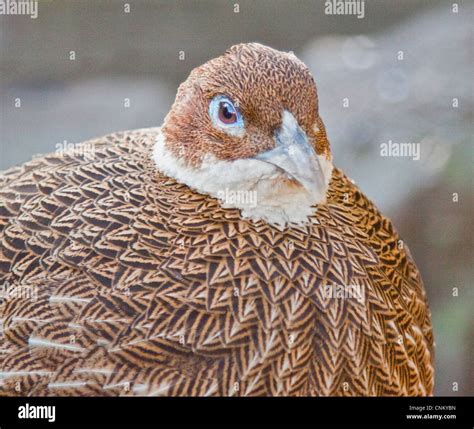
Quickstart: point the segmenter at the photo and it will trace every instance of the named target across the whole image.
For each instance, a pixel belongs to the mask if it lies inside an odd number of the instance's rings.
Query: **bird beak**
[[[317,156],[316,152],[309,142],[305,132],[302,130],[294,116],[289,112],[285,110],[283,114],[282,127],[275,132],[275,148],[257,155],[254,158],[274,165],[287,173],[292,178],[300,183],[310,194],[314,194],[325,186],[324,175]]]

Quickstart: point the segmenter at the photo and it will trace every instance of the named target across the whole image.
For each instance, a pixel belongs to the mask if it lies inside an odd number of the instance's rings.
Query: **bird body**
[[[163,127],[117,133],[85,143],[67,151],[38,158],[5,172],[0,179],[0,282],[4,285],[0,311],[0,395],[224,395],[349,395],[430,395],[433,388],[433,343],[429,309],[421,277],[408,250],[390,223],[340,170],[333,168],[324,126],[317,113],[316,90],[304,66],[295,57],[255,44],[233,46],[225,55],[194,71],[178,92],[177,99]],[[227,84],[214,78],[210,70],[231,64],[249,75],[234,80],[230,71]],[[255,82],[265,83],[264,78],[275,79],[272,97],[254,90]],[[229,200],[226,194],[256,191],[256,202]],[[263,113],[244,97],[249,91],[270,104]],[[287,76],[293,86],[278,76]]]

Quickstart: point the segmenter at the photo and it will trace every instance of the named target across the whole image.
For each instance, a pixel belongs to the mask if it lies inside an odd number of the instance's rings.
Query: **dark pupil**
[[[222,116],[223,114],[224,118],[229,120],[233,118],[234,117],[234,113],[229,104],[227,103],[223,103],[221,107],[222,111]]]

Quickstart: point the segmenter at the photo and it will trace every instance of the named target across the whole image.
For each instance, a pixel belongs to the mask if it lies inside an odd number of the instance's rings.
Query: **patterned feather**
[[[0,284],[4,284],[0,308],[0,395],[231,395],[343,395],[431,395],[433,390],[433,342],[430,314],[421,277],[407,248],[391,224],[341,171],[334,169],[324,203],[318,204],[306,224],[280,226],[244,218],[238,208],[224,208],[217,199],[200,193],[158,171],[151,157],[159,128],[116,133],[85,143],[74,150],[41,157],[4,172],[0,177]],[[327,293],[336,285],[352,285],[364,293],[357,299],[341,299]]]

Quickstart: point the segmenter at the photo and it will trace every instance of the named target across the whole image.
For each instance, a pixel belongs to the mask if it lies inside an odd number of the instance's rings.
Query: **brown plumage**
[[[324,201],[317,204],[305,223],[280,225],[244,217],[238,208],[224,207],[218,199],[198,192],[157,170],[152,154],[159,129],[148,129],[114,134],[79,145],[76,150],[40,157],[0,175],[0,284],[4,285],[0,311],[0,394],[9,395],[430,395],[433,388],[433,341],[429,310],[421,277],[408,250],[392,225],[342,172],[334,168]],[[195,70],[180,90],[175,104],[163,127],[169,150],[193,167],[200,164],[209,151],[218,159],[246,158],[272,148],[275,143],[269,137],[281,124],[281,107],[292,112],[319,155],[330,157],[325,131],[317,112],[316,89],[307,69],[294,57],[255,44],[234,46],[226,55]],[[240,139],[213,128],[206,111],[210,99],[223,91],[237,100],[245,121],[246,135]],[[326,292],[335,285],[357,285],[364,293],[357,299],[331,296]],[[249,129],[262,136],[252,140]],[[223,66],[230,70],[227,76],[220,74]],[[248,75],[234,74],[243,69]]]
[[[234,45],[224,56],[216,58],[193,70],[188,79],[180,86],[174,105],[165,121],[164,130],[168,137],[171,149],[177,155],[180,148],[191,164],[199,164],[203,154],[212,154],[218,159],[233,159],[251,157],[264,150],[274,147],[273,131],[281,122],[281,106],[291,111],[317,146],[317,153],[329,154],[329,147],[323,124],[318,114],[318,103],[315,83],[306,66],[293,55],[280,53],[270,48],[255,44]],[[238,101],[240,109],[247,120],[246,127],[247,135],[242,138],[230,136],[213,126],[207,112],[207,106],[212,97],[221,93],[232,94],[233,99]]]

